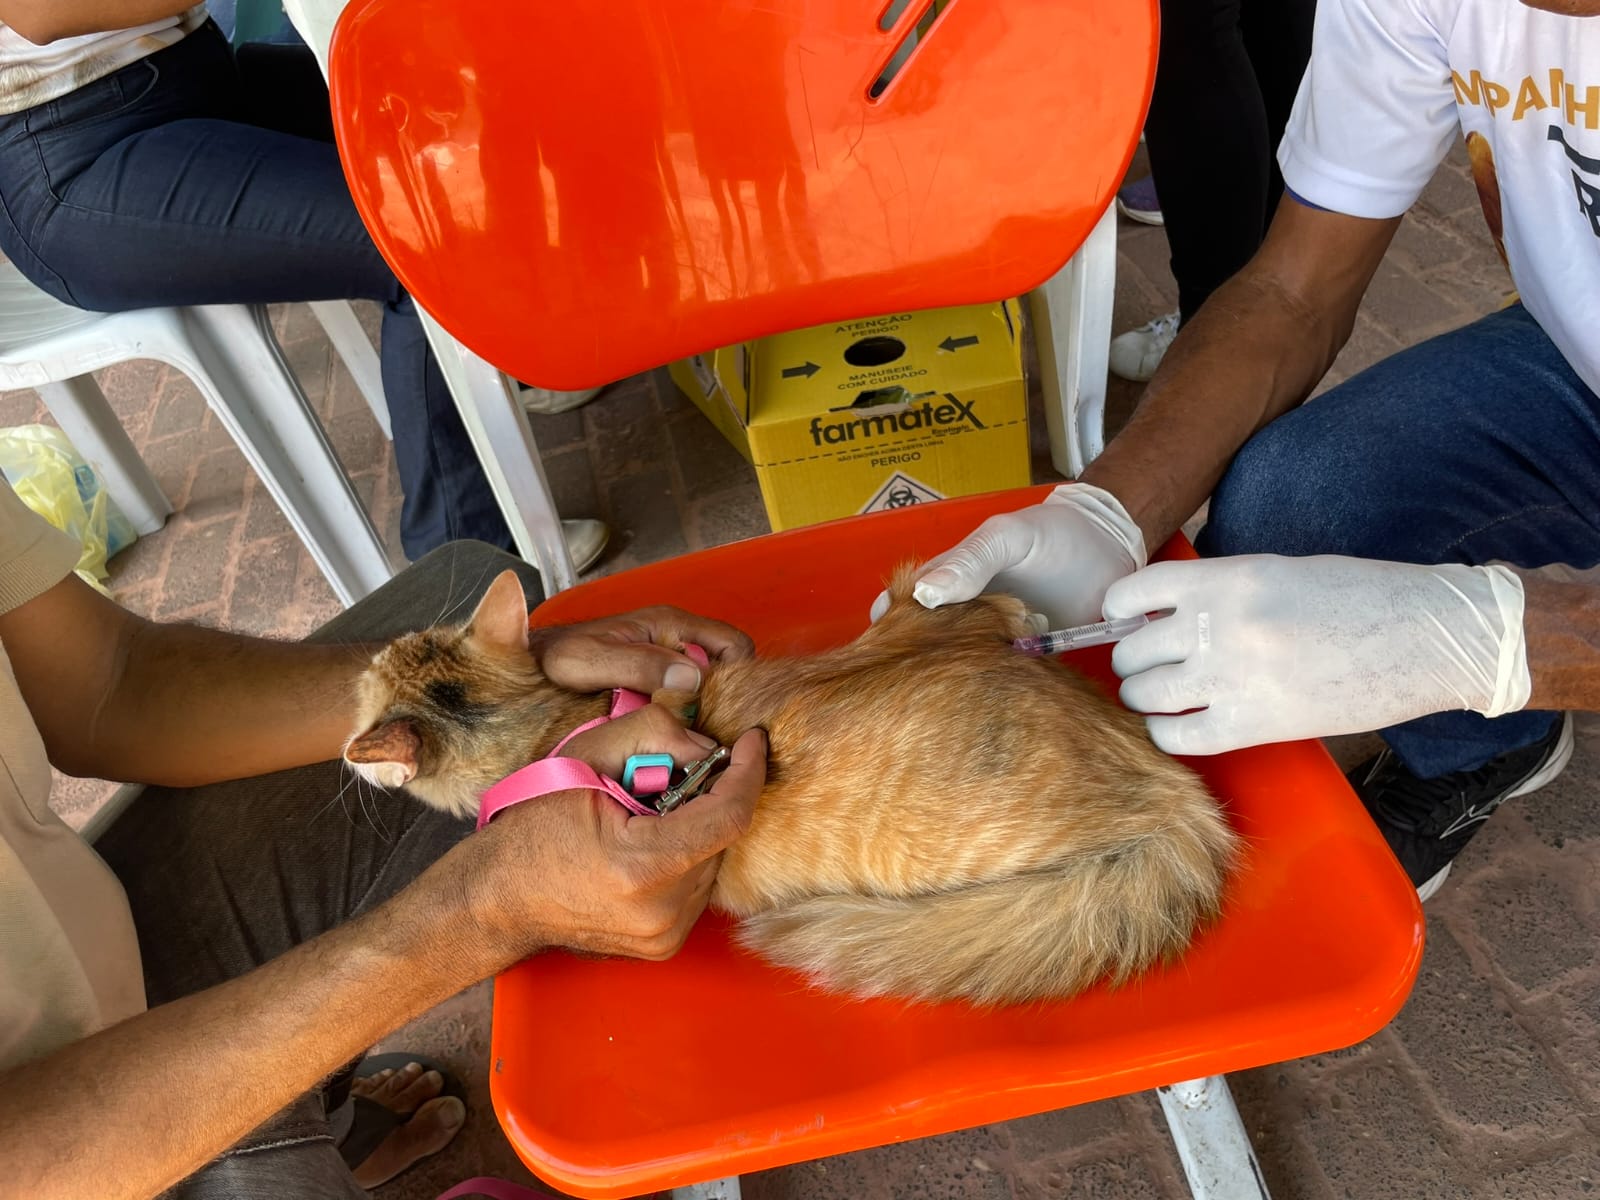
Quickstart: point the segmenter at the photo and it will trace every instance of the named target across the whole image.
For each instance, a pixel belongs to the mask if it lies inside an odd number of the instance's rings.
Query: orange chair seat
[[[1365,1038],[1386,1024],[1406,998],[1420,963],[1424,925],[1416,895],[1323,747],[1306,741],[1192,761],[1248,843],[1248,858],[1229,888],[1224,918],[1179,961],[1116,990],[1096,989],[1068,1002],[992,1011],[848,999],[819,992],[733,947],[726,919],[708,913],[681,954],[667,964],[583,960],[559,952],[539,956],[502,975],[495,986],[491,1090],[505,1132],[529,1168],[551,1183],[582,1197],[622,1197],[939,1133],[1337,1048]],[[844,643],[863,630],[869,604],[895,564],[943,550],[990,514],[1036,499],[1030,493],[1006,493],[926,505],[738,543],[605,578],[560,594],[536,609],[535,623],[564,623],[650,604],[670,603],[740,625],[767,655],[810,653]],[[1072,661],[1115,693],[1108,649],[1080,652]],[[1191,558],[1193,551],[1176,538],[1162,555]]]

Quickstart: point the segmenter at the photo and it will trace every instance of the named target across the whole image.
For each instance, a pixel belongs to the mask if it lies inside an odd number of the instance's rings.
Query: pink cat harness
[[[560,791],[580,789],[603,791],[636,815],[659,815],[620,783],[603,776],[579,759],[560,756],[560,751],[574,737],[618,717],[634,712],[649,703],[648,695],[620,687],[614,691],[610,713],[582,724],[563,738],[550,755],[515,772],[495,784],[482,795],[476,828],[481,829],[500,811],[518,803]],[[639,794],[652,795],[666,790],[670,781],[670,757],[664,763],[634,766],[628,782]],[[682,651],[704,670],[710,658],[699,645],[686,644]],[[659,756],[642,756],[653,760]]]

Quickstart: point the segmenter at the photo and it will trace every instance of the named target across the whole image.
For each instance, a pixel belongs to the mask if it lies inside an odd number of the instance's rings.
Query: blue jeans
[[[0,248],[32,282],[62,301],[100,312],[173,305],[372,299],[385,305],[381,341],[383,379],[403,495],[402,541],[413,560],[450,540],[471,538],[509,549],[511,539],[424,334],[413,303],[382,260],[356,213],[331,138],[328,100],[313,58],[305,47],[260,47],[236,59],[213,23],[175,44],[56,100],[0,119]]]
[[[1393,356],[1268,425],[1244,446],[1217,489],[1197,548],[1205,555],[1264,553],[1294,555],[1334,554],[1412,563],[1508,563],[1526,568],[1558,563],[1587,568],[1600,562],[1600,400],[1577,376],[1531,315],[1519,304]],[[1555,713],[1527,711],[1490,720],[1466,711],[1432,715],[1381,731],[1406,768],[1423,779],[1475,768],[1500,754],[1529,745],[1550,732]]]

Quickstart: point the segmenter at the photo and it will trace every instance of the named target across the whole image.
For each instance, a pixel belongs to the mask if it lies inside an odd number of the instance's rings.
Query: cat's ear
[[[371,781],[386,787],[399,787],[411,781],[418,774],[421,742],[414,726],[409,720],[401,718],[384,722],[353,739],[345,748],[344,759],[351,764],[366,767],[361,773]]]
[[[479,603],[468,624],[469,635],[485,643],[509,649],[526,651],[528,647],[528,614],[526,598],[521,582],[515,571],[507,569],[494,580]]]

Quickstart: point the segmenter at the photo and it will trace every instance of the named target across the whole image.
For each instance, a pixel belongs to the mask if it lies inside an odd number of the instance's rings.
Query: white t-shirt
[[[1517,0],[1319,0],[1313,53],[1278,156],[1290,191],[1315,206],[1358,217],[1389,218],[1402,214],[1418,197],[1460,131],[1466,140],[1485,214],[1524,304],[1590,389],[1600,393],[1600,17],[1577,18],[1535,9]]]
[[[203,3],[181,14],[128,29],[61,39],[43,46],[31,42],[0,23],[0,113],[14,113],[60,97],[174,43],[201,26],[207,17]]]

